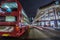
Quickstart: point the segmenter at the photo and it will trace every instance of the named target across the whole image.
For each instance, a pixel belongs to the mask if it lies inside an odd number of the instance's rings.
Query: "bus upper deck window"
[[[16,2],[5,2],[7,3],[3,3],[1,6],[1,8],[5,10],[7,12],[17,11],[18,6]]]

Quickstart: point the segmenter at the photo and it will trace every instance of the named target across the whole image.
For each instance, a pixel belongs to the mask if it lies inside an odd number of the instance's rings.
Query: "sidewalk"
[[[56,30],[54,28],[50,27],[41,27],[43,28],[51,30]]]
[[[50,27],[34,27],[41,30],[45,29],[52,30],[56,30],[54,28]]]

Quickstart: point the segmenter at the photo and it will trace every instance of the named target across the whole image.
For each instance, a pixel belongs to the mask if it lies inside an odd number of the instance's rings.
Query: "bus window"
[[[3,11],[8,12],[17,11],[18,6],[16,2],[8,2],[1,4],[1,7]]]
[[[8,22],[15,22],[16,21],[16,17],[14,16],[6,16],[5,21]]]
[[[15,22],[17,20],[15,16],[0,16],[0,22]]]

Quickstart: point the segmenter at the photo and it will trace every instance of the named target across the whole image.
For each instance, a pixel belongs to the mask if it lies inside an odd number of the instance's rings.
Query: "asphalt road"
[[[31,28],[29,33],[26,31],[25,35],[21,36],[23,37],[15,38],[6,38],[0,39],[1,40],[23,40],[21,39],[27,40],[31,40],[29,39],[36,40],[60,40],[60,31],[53,30],[55,31],[51,30],[50,30],[42,28],[43,30],[38,29],[34,28]],[[24,39],[24,37],[25,37],[25,38]]]
[[[33,39],[34,40],[34,39],[41,40],[60,40],[60,33],[59,35],[60,32],[59,32],[55,30],[56,31],[44,29],[43,30],[39,30],[35,28],[31,28],[33,29],[30,29],[29,36],[28,35],[29,39]]]

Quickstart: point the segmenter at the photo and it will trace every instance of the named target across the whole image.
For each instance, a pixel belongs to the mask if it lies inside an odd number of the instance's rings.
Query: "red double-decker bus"
[[[5,36],[14,37],[18,37],[22,35],[23,35],[23,33],[29,28],[27,26],[25,27],[20,26],[21,20],[21,18],[23,18],[21,13],[22,9],[22,7],[19,1],[17,0],[0,0],[0,36]]]

